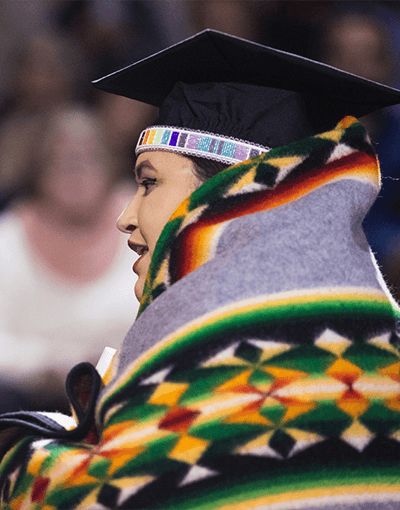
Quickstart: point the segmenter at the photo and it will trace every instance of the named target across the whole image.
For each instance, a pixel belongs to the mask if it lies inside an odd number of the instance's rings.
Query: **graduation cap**
[[[221,161],[231,164],[244,160],[294,140],[331,129],[346,115],[360,117],[385,107],[400,103],[400,91],[318,62],[213,30],[207,29],[166,49],[93,82],[98,89],[131,98],[160,108],[157,122],[141,134],[136,151],[138,153],[148,150],[167,150]]]

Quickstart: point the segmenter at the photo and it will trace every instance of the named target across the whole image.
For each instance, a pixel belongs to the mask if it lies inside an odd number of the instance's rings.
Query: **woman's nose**
[[[119,217],[117,221],[117,227],[121,232],[128,233],[132,233],[136,229],[138,225],[137,218],[137,200],[134,200],[138,197],[134,197],[124,210]]]

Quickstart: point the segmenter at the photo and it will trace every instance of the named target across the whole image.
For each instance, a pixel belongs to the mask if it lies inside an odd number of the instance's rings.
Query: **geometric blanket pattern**
[[[209,324],[203,324],[209,331],[209,347],[197,345],[190,327],[170,345],[165,345],[153,354],[151,364],[144,359],[126,374],[125,382],[103,399],[100,419],[104,427],[100,442],[96,445],[66,444],[61,441],[29,437],[19,444],[3,463],[3,509],[30,508],[52,509],[83,508],[99,509],[222,508],[237,509],[260,508],[293,508],[309,508],[323,502],[345,507],[347,498],[356,499],[360,508],[372,508],[370,504],[400,504],[400,475],[398,469],[400,454],[400,356],[391,308],[381,296],[365,293],[357,297],[355,292],[348,296],[348,307],[338,319],[334,296],[314,296],[314,306],[310,307],[313,296],[291,299],[297,310],[296,327],[288,320],[285,325],[277,323],[280,302],[268,310],[260,306],[256,311],[270,327],[267,339],[253,321],[239,328],[222,313]],[[184,357],[192,359],[191,363],[181,363]],[[313,314],[317,309],[319,320],[315,322]]]

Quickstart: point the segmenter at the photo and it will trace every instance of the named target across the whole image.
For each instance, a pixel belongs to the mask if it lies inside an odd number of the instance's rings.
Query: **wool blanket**
[[[235,166],[210,179],[181,204],[165,228],[155,250],[138,319],[127,336],[96,406],[77,416],[79,434],[74,430],[53,432],[32,426],[6,454],[0,466],[1,501],[3,509],[88,509],[261,510],[326,509],[371,510],[400,508],[400,355],[397,330],[398,312],[385,293],[361,229],[362,219],[379,190],[379,167],[365,132],[355,119],[346,117],[333,131],[296,142]],[[0,428],[5,429],[14,423],[11,417],[0,419]]]

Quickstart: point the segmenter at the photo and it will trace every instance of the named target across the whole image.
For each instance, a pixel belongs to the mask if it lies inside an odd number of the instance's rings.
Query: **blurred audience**
[[[194,0],[189,3],[190,14],[193,22],[194,33],[209,28],[224,32],[253,41],[257,41],[260,37],[260,31],[262,28],[262,19],[259,15],[261,9],[265,9],[270,2],[250,2],[246,0],[235,0],[231,1],[219,0]]]
[[[5,100],[2,107],[3,115],[0,125],[0,192],[3,197],[3,207],[16,196],[25,182],[26,176],[22,170],[30,171],[29,165],[23,164],[21,159],[28,156],[20,145],[24,145],[27,139],[35,136],[36,125],[38,117],[47,115],[48,111],[56,106],[61,105],[75,97],[75,75],[77,71],[75,67],[77,58],[71,57],[71,49],[64,39],[53,33],[46,32],[31,37],[24,41],[14,50],[13,88],[12,93]],[[13,143],[13,150],[4,151],[3,147],[8,146],[10,150]]]
[[[91,84],[91,80],[112,72],[124,65],[140,59],[161,49],[167,44],[156,18],[157,2],[139,0],[132,2],[117,0],[111,3],[106,1],[69,0],[60,4],[56,15],[57,25],[60,30],[75,46],[75,51],[82,56],[81,70],[79,77],[80,98],[95,107],[105,122],[111,147],[117,157],[123,157],[125,161],[125,168],[130,172],[134,164],[134,148],[136,140],[142,129],[157,117],[157,109],[145,104],[122,97],[97,91]]]
[[[116,219],[134,192],[133,185],[121,180],[122,170],[109,151],[106,133],[99,117],[82,107],[71,105],[32,120],[31,136],[21,143],[20,135],[16,135],[19,150],[25,153],[20,160],[32,170],[23,169],[26,184],[24,197],[0,218],[0,365],[1,377],[26,396],[34,407],[60,408],[63,398],[63,387],[66,374],[74,364],[86,360],[96,363],[105,346],[118,347],[136,315],[137,303],[133,293],[135,277],[131,269],[135,258],[115,226]],[[36,403],[36,395],[41,395],[41,401]],[[12,154],[14,149],[11,143],[8,149]]]
[[[13,50],[7,49],[11,87],[2,87],[10,93],[1,95],[0,114],[0,209],[6,209],[0,218],[0,383],[1,395],[0,412],[19,408],[62,409],[66,404],[64,389],[65,375],[74,364],[86,360],[96,363],[105,346],[119,346],[135,317],[138,305],[133,292],[135,279],[132,269],[135,257],[115,227],[116,219],[134,192],[132,176],[134,142],[138,134],[156,115],[156,109],[130,100],[96,92],[90,83],[92,79],[165,46],[163,38],[157,35],[157,24],[153,18],[158,9],[154,2],[108,2],[97,1],[49,2],[47,17],[41,8],[43,30],[38,31],[37,21],[26,36],[15,38]],[[153,27],[152,37],[143,31],[142,26]],[[113,56],[105,62],[104,54]],[[82,106],[70,103],[78,100]]]
[[[361,122],[365,125],[377,151],[380,162],[383,187],[379,197],[365,220],[364,227],[370,244],[387,279],[389,286],[397,299],[400,300],[400,273],[399,269],[400,257],[400,146],[397,140],[400,132],[400,119],[394,109],[386,109],[362,118]],[[384,84],[391,84],[394,64],[390,49],[390,43],[385,31],[375,18],[364,13],[350,12],[332,18],[326,27],[320,48],[322,60],[331,65]]]
[[[163,32],[154,15],[154,8],[158,2],[143,0],[128,1],[122,0],[115,0],[111,2],[104,0],[69,0],[60,3],[55,17],[57,26],[61,33],[67,36],[76,47],[76,51],[81,55],[83,62],[81,69],[80,92],[84,93],[86,101],[93,102],[96,98],[96,91],[91,85],[91,80],[112,72],[122,66],[145,57],[163,48],[168,41],[164,41]]]
[[[348,13],[333,18],[326,26],[320,48],[320,59],[333,66],[374,81],[386,84],[390,84],[393,64],[386,35],[382,27],[370,16],[360,13]],[[361,119],[367,128],[370,135],[373,139],[379,135],[385,122],[385,113],[368,116]]]
[[[75,96],[74,83],[75,78],[74,74],[72,50],[68,42],[57,34],[49,32],[35,35],[30,38],[16,51],[15,56],[18,66],[16,70],[13,88],[13,96],[14,108],[17,112],[21,111],[29,113],[40,113],[57,104],[61,104]]]

